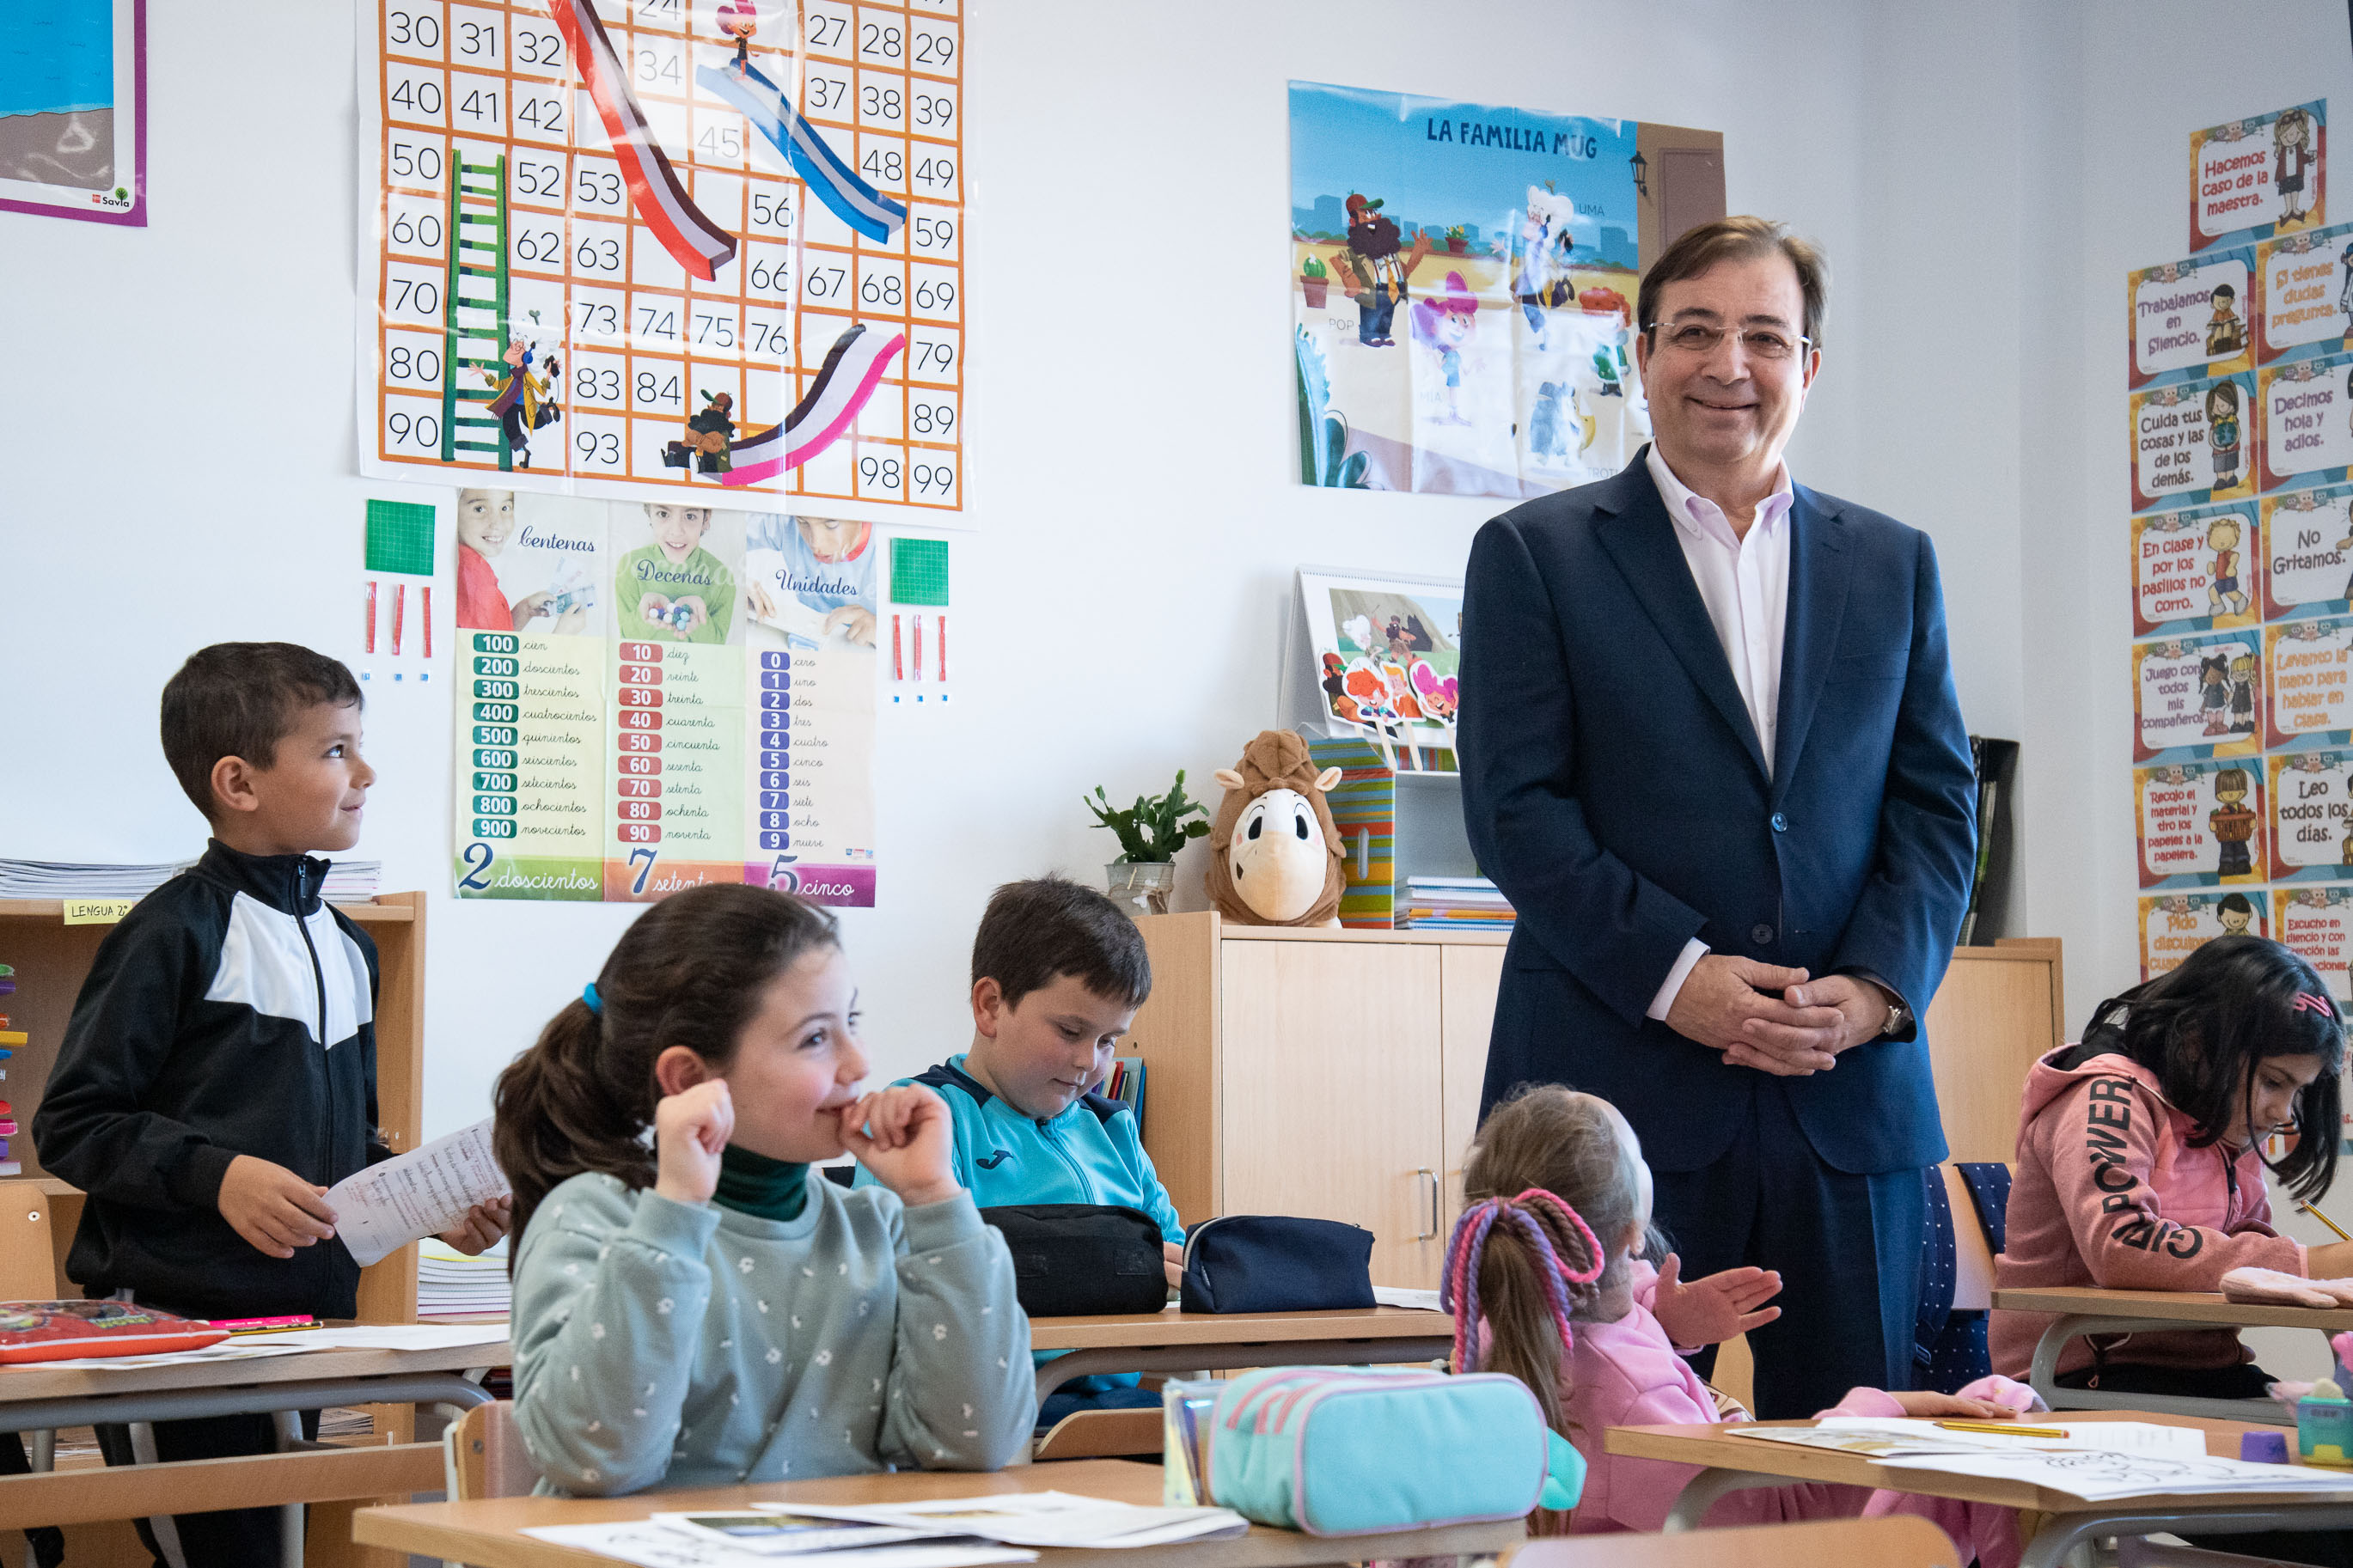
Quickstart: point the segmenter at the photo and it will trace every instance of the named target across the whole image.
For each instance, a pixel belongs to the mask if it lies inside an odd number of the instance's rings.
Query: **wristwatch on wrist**
[[[1907,1005],[1900,999],[1888,993],[1888,1009],[1879,1037],[1884,1038],[1895,1037],[1911,1024],[1913,1015]]]

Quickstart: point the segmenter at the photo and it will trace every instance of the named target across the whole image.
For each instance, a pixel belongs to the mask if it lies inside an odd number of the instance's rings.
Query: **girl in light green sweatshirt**
[[[856,995],[831,918],[786,894],[719,884],[683,891],[651,908],[625,933],[597,977],[500,1077],[495,1151],[514,1188],[513,1342],[517,1424],[547,1492],[596,1495],[878,1471],[892,1467],[994,1469],[1018,1455],[1035,1416],[1029,1336],[1006,1247],[953,1177],[948,1111],[931,1090],[912,1084],[860,1095],[868,1067],[856,1037]],[[852,1151],[882,1184],[852,1191],[808,1175],[808,1163]]]

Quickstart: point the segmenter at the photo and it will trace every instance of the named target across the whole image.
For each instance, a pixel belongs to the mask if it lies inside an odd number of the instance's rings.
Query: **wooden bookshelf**
[[[14,966],[16,992],[0,999],[0,1011],[29,1039],[5,1063],[0,1099],[9,1101],[21,1131],[9,1140],[9,1159],[21,1163],[22,1176],[0,1182],[13,1195],[36,1191],[47,1201],[47,1220],[58,1286],[67,1289],[62,1262],[81,1211],[81,1193],[45,1171],[29,1130],[77,996],[110,925],[64,925],[62,901],[55,900],[0,900],[0,963]],[[406,892],[379,895],[373,902],[336,906],[369,933],[379,952],[379,983],[375,1018],[378,1113],[385,1138],[396,1152],[417,1147],[420,1136],[425,948],[425,894]],[[417,1253],[412,1245],[362,1271],[358,1318],[367,1322],[403,1323],[415,1321]]]

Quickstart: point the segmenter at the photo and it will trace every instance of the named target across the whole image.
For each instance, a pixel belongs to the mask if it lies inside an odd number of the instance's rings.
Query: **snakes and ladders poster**
[[[1649,436],[1632,333],[1640,271],[1677,234],[1725,214],[1722,136],[1711,132],[1296,81],[1290,83],[1292,323],[1303,482],[1318,486],[1517,498],[1548,493],[1616,473]]]
[[[954,514],[965,504],[965,320],[963,0],[360,0],[359,349],[361,470],[365,474],[617,500],[674,495],[694,509],[744,509],[821,497],[816,511],[890,517],[880,506]]]
[[[456,789],[454,886],[459,898],[644,901],[709,881],[773,886],[829,906],[872,906],[876,891],[872,779],[881,539],[873,523],[805,514],[716,510],[685,495],[630,503],[471,486],[455,499]]]
[[[2190,134],[2189,255],[2130,271],[2125,279],[2133,643],[2130,648],[2139,931],[2144,979],[2168,970],[2207,939],[2238,930],[2274,936],[2313,961],[2342,1000],[2353,997],[2353,223],[2328,224],[2326,101],[2258,111]]]

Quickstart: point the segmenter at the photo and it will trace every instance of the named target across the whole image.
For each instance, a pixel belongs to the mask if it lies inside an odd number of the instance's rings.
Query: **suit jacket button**
[[[1753,942],[1760,944],[1770,943],[1775,938],[1774,927],[1761,922],[1752,927],[1750,934]]]
[[[1788,820],[1784,814],[1776,812],[1770,819],[1770,825],[1773,830],[1778,833],[1787,832],[1788,826]]]

